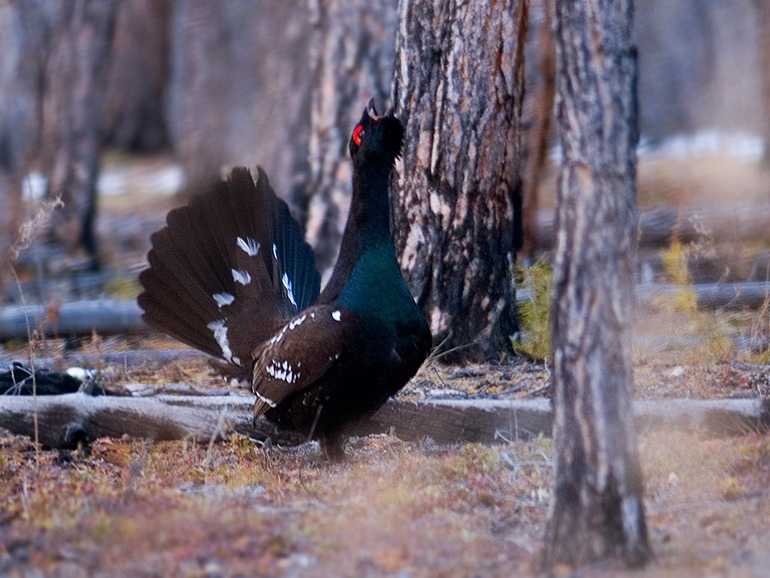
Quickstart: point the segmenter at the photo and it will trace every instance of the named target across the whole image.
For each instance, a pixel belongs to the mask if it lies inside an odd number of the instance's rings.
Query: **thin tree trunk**
[[[770,167],[770,0],[754,0],[755,7],[757,12],[759,27],[760,48],[759,53],[761,87],[762,101],[764,106],[763,115],[762,134],[765,143],[763,162],[766,166]]]
[[[528,17],[528,0],[484,1],[458,3],[447,0],[401,0],[397,41],[396,70],[393,90],[398,114],[406,126],[404,158],[398,169],[398,191],[394,208],[396,249],[410,289],[426,315],[436,340],[464,357],[493,357],[510,348],[509,335],[514,331],[514,305],[511,267],[518,240],[516,219],[520,220],[521,182],[519,166],[524,47]]]
[[[104,109],[104,144],[109,146],[138,151],[158,151],[168,145],[168,139],[164,95],[169,76],[169,21],[171,6],[170,2],[151,0],[122,0],[117,14],[113,52],[108,77],[108,83]]]
[[[72,253],[84,249],[91,264],[98,265],[95,225],[97,206],[96,187],[99,169],[102,110],[105,95],[115,21],[118,7],[117,0],[73,0],[65,2],[48,2],[41,0],[26,0],[18,3],[26,37],[26,50],[35,55],[33,68],[25,73],[36,76],[41,121],[40,148],[43,171],[48,179],[48,191],[52,198],[61,197],[65,207],[53,215],[53,236]]]
[[[179,0],[174,2],[170,19],[171,73],[169,88],[168,118],[171,137],[184,171],[185,185],[181,196],[189,196],[220,171],[227,159],[226,140],[226,108],[229,98],[227,67],[227,29],[224,23],[225,6],[220,3],[189,0]]]
[[[352,168],[348,159],[348,144],[351,132],[369,99],[374,98],[380,113],[384,113],[392,76],[395,38],[397,23],[397,0],[387,0],[373,3],[366,0],[309,0],[312,30],[310,53],[311,97],[310,172],[307,190],[307,239],[314,248],[318,269],[327,273],[337,257],[350,203]]]
[[[22,74],[25,65],[23,49],[23,32],[16,8],[8,4],[0,5],[0,104],[0,177],[0,303],[4,295],[3,287],[9,279],[13,262],[11,251],[19,226],[21,188],[24,164],[31,149],[34,132],[34,110],[31,104],[32,86]]]
[[[642,566],[651,557],[642,499],[643,482],[632,421],[631,390],[632,383],[631,340],[636,219],[635,199],[637,124],[636,81],[636,53],[632,41],[632,0],[599,0],[590,3],[556,0],[555,19],[557,82],[556,112],[564,158],[558,186],[557,242],[555,259],[553,308],[555,484],[542,562],[547,569],[557,565],[579,566],[604,559],[617,559],[629,566]]]

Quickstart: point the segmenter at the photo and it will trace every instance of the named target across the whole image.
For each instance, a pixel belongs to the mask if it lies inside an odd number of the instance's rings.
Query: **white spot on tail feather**
[[[275,243],[272,245],[273,255],[276,260],[278,259],[277,250],[277,246]]]
[[[282,277],[282,284],[286,290],[286,294],[291,303],[296,307],[298,307],[293,294],[293,284],[289,278],[287,273],[284,273]]]
[[[241,284],[245,286],[251,282],[251,277],[249,273],[245,271],[240,271],[235,269],[231,269],[234,281]]]
[[[247,237],[246,239],[239,236],[237,239],[237,245],[245,252],[250,256],[255,256],[259,253],[260,244],[253,239]]]
[[[221,293],[217,293],[213,295],[213,297],[217,304],[219,308],[228,305],[232,304],[236,298],[232,294],[225,292]]]
[[[335,321],[340,322],[341,320],[341,313],[339,310],[335,310],[337,311],[332,312],[331,316]]]
[[[224,319],[213,321],[206,326],[213,332],[214,336],[222,351],[223,358],[237,365],[241,365],[240,359],[237,357],[233,357],[233,353],[229,345],[229,341],[227,336],[228,328]]]

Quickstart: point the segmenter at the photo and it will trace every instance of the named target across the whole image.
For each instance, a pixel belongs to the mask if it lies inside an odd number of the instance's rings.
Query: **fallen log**
[[[18,306],[9,306],[0,310],[0,340],[19,339],[26,339],[33,331],[50,336],[81,335],[88,335],[95,332],[100,335],[149,333],[149,328],[141,318],[142,311],[135,301],[99,300],[94,301],[84,300],[63,303],[57,306],[36,305]]]
[[[770,300],[770,282],[743,282],[735,283],[695,284],[690,286],[655,284],[650,283],[637,285],[635,289],[637,305],[650,306],[660,299],[672,296],[683,291],[691,291],[696,294],[698,308],[710,310],[719,309],[754,309],[761,308],[766,300]],[[527,288],[517,289],[517,300],[522,301],[531,300],[531,291]]]
[[[234,432],[259,440],[271,440],[282,445],[296,445],[306,440],[296,434],[278,431],[266,420],[252,421],[253,396],[247,395],[194,396],[166,395],[139,397],[93,396],[80,393],[55,396],[4,396],[0,398],[0,426],[14,433],[35,438],[35,422],[37,422],[37,438],[45,447],[70,448],[82,442],[102,437],[128,436],[158,440],[186,439],[203,443],[225,439]],[[492,443],[550,435],[552,419],[551,402],[545,399],[531,400],[441,400],[416,403],[391,400],[377,412],[362,420],[351,429],[350,435],[389,433],[407,441],[431,439],[439,443],[475,442]],[[770,402],[760,399],[715,400],[659,400],[634,402],[636,424],[640,431],[679,430],[699,430],[714,436],[740,435],[750,431],[763,431],[770,428]]]
[[[711,310],[718,309],[756,309],[762,307],[766,300],[770,300],[770,282],[744,282],[739,283],[697,284],[688,286],[649,284],[637,285],[636,290],[637,305],[651,305],[657,300],[684,291],[693,291],[697,298],[698,308]]]
[[[109,364],[128,368],[145,367],[176,361],[198,359],[211,359],[208,355],[197,350],[189,349],[138,349],[112,353],[92,354],[66,354],[59,357],[52,357],[34,358],[34,364],[36,368],[70,367],[99,368]],[[0,367],[7,365],[15,361],[28,361],[17,355],[3,353],[0,357]]]
[[[658,247],[668,246],[674,234],[683,242],[696,241],[707,232],[712,239],[766,239],[770,224],[770,204],[747,204],[738,206],[717,206],[682,209],[670,206],[650,208],[640,212],[639,221],[639,242],[641,246]],[[555,211],[551,209],[541,209],[537,216],[537,249],[552,249],[555,238]]]
[[[27,339],[31,331],[50,336],[88,335],[95,333],[101,335],[148,334],[155,331],[145,324],[141,317],[142,311],[135,301],[100,300],[96,301],[77,301],[64,303],[54,310],[43,305],[9,306],[0,310],[0,341],[15,339]],[[697,284],[690,287],[697,294],[698,306],[704,309],[724,309],[760,308],[770,294],[770,282],[745,282],[741,283]],[[636,286],[638,304],[649,304],[661,297],[681,291],[684,287],[672,285],[644,284]],[[517,299],[522,301],[531,299],[531,293],[527,288],[517,289]]]

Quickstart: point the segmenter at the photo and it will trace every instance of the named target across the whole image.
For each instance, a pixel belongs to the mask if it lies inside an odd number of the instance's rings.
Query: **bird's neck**
[[[331,301],[337,298],[349,283],[352,273],[365,254],[375,252],[395,261],[395,252],[390,231],[389,198],[389,179],[394,167],[381,165],[368,165],[353,171],[353,193],[349,215],[341,244],[339,256],[332,275],[319,301]]]

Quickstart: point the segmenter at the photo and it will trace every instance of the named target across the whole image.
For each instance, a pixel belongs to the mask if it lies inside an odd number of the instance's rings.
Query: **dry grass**
[[[239,437],[214,447],[209,456],[204,448],[182,443],[148,444],[136,441],[103,440],[96,443],[90,456],[63,463],[54,451],[37,455],[23,451],[24,441],[3,439],[0,502],[5,513],[0,523],[0,572],[28,566],[47,573],[66,563],[116,575],[206,576],[217,566],[223,575],[282,575],[335,576],[383,575],[408,569],[411,576],[458,576],[480,571],[491,577],[527,572],[546,513],[542,490],[550,485],[550,470],[539,460],[522,464],[517,457],[543,452],[539,442],[492,448],[480,446],[422,449],[382,436],[358,442],[347,464],[336,466],[318,463],[314,450],[267,450]]]
[[[132,440],[99,440],[89,456],[71,455],[66,461],[56,452],[31,453],[25,440],[0,437],[0,573],[10,577],[31,569],[50,575],[129,576],[516,576],[531,576],[544,527],[551,476],[549,440],[518,442],[493,447],[474,445],[443,447],[409,444],[381,435],[354,442],[349,461],[339,466],[320,463],[315,449],[265,449],[239,437],[207,449],[182,442],[156,443]],[[716,571],[723,576],[758,576],[770,531],[770,443],[767,436],[754,435],[728,440],[706,439],[694,433],[651,432],[641,437],[640,448],[647,481],[647,512],[657,563],[642,575],[697,576]],[[594,568],[588,576],[626,576],[613,568]]]

